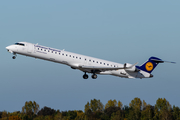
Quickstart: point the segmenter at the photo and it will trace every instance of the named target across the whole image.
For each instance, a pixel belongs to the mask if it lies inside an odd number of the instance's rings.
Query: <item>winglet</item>
[[[129,67],[131,68],[137,65],[139,63],[137,62],[131,66]]]
[[[133,67],[137,65],[138,63],[138,62],[128,67],[126,67],[126,62],[124,65],[124,69],[128,69]]]

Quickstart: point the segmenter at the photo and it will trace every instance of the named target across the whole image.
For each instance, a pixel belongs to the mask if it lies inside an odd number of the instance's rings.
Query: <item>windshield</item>
[[[15,45],[25,46],[25,44],[19,43],[15,43]]]

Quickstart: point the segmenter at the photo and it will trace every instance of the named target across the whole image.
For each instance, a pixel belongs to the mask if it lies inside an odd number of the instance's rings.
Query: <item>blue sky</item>
[[[169,101],[171,105],[175,105],[180,107],[179,84],[180,84],[179,75],[180,59],[179,55],[180,47],[179,48],[180,40],[180,9],[179,7],[180,1],[154,0],[150,1],[114,0],[115,1],[104,0],[94,1],[73,0],[61,1],[57,0],[49,1],[48,0],[28,1],[18,0],[12,1],[0,1],[0,52],[1,56],[0,69],[0,111],[6,110],[11,112],[16,111],[20,111],[26,101],[35,101],[42,107],[47,106],[54,109],[67,110],[83,110],[86,103],[92,99],[100,99],[104,105],[111,99],[119,100],[125,105],[129,105],[132,99],[138,97],[145,101],[153,106],[158,98],[165,98]],[[77,53],[99,58],[121,63],[134,63],[139,62],[139,65],[146,61],[149,57],[154,56],[158,57],[164,60],[174,61],[178,64],[160,64],[153,72],[154,78],[148,79],[128,79],[111,76],[107,76],[99,75],[97,80],[90,79],[86,80],[82,79],[83,72],[71,69],[67,66],[59,64],[18,55],[16,60],[11,59],[12,55],[5,50],[5,47],[19,41],[24,41],[34,43],[38,43],[45,46],[61,49]]]

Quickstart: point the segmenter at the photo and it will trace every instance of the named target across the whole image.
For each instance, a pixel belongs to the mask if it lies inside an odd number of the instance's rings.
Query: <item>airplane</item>
[[[16,59],[17,55],[18,54],[45,60],[53,62],[58,63],[64,64],[69,66],[73,69],[78,69],[84,73],[83,77],[84,79],[88,79],[88,74],[86,73],[91,73],[92,75],[92,79],[96,79],[97,78],[97,74],[106,75],[111,75],[120,77],[125,78],[141,78],[139,79],[146,78],[152,78],[153,76],[151,73],[156,67],[159,63],[169,62],[170,63],[176,63],[174,62],[164,61],[156,57],[150,57],[145,63],[140,66],[136,66],[137,64],[138,63],[133,64],[129,64],[129,63],[122,64],[105,60],[87,56],[70,52],[63,50],[56,49],[36,44],[34,44],[26,42],[19,42],[12,45],[6,47],[7,51],[13,54],[13,59]]]

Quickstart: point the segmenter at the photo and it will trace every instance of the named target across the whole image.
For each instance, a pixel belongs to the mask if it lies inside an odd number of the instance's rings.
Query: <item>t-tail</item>
[[[136,66],[136,68],[137,68],[144,71],[148,73],[151,73],[156,67],[159,63],[163,63],[166,62],[170,63],[174,63],[176,62],[172,62],[161,60],[160,58],[154,57],[150,57],[149,60],[142,65],[140,66]]]

